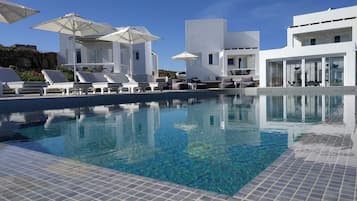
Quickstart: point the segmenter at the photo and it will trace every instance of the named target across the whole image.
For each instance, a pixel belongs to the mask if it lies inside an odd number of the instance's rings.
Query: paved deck
[[[357,158],[356,145],[352,144],[357,135],[324,135],[308,134],[253,180],[243,188],[233,197],[222,195],[147,178],[86,164],[25,149],[4,144],[0,144],[0,200],[138,200],[232,200],[244,200],[249,201],[262,200],[294,200],[298,201],[305,200],[315,201],[320,200],[357,200]]]
[[[266,201],[273,200],[279,200],[286,201],[290,200],[303,201],[305,200],[314,201],[322,200],[327,201],[346,201],[357,200],[357,154],[356,145],[354,145],[352,139],[356,142],[356,134],[348,135],[323,135],[309,134],[301,138],[303,139],[286,152],[270,166],[236,194],[235,197],[244,198],[251,200],[262,200]]]
[[[227,196],[195,189],[147,178],[86,164],[49,155],[20,148],[3,144],[0,144],[0,200],[39,200],[43,201],[52,200],[86,200],[90,201],[95,200],[153,200],[157,201],[172,200],[215,200],[219,201],[226,200],[241,200],[230,198]]]

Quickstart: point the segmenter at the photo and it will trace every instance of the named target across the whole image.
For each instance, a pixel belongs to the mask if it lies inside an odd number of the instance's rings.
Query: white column
[[[286,88],[287,86],[287,62],[284,58],[283,63],[283,87]]]
[[[322,122],[325,122],[326,116],[326,96],[324,95],[322,95],[322,103],[321,107],[322,117]]]
[[[158,76],[159,78],[159,73],[158,60],[158,56],[155,52],[153,55],[153,63],[154,67],[153,65],[154,71],[154,75],[155,81]]]
[[[326,87],[326,57],[322,57],[322,79],[321,77],[322,81],[322,87]]]
[[[287,96],[283,96],[283,120],[286,121],[287,119]]]
[[[301,99],[301,104],[302,118],[302,122],[306,122],[305,121],[306,107],[305,96],[302,96]]]
[[[301,73],[302,87],[305,87],[305,80],[306,82],[305,77],[305,59],[302,59],[301,62]]]
[[[227,57],[224,51],[223,54],[223,63],[222,61],[223,65],[223,71],[222,72],[223,76],[227,76]]]
[[[118,73],[121,72],[121,52],[120,43],[116,42],[113,42],[113,62],[114,66],[113,67],[113,71],[114,73]]]

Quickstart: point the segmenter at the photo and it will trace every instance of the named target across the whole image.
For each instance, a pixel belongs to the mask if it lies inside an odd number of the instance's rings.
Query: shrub
[[[74,81],[74,71],[71,69],[63,66],[59,66],[58,65],[57,70],[62,71],[65,76],[68,80],[69,81]]]
[[[21,80],[26,81],[45,81],[45,80],[42,74],[38,72],[34,71],[17,71],[17,73],[21,79]]]

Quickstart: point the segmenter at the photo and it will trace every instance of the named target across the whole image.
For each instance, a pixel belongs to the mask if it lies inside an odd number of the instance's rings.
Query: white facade
[[[259,31],[241,32],[227,32],[227,22],[223,19],[205,19],[203,20],[187,20],[185,25],[186,45],[186,51],[196,55],[200,58],[194,61],[187,61],[186,65],[187,73],[187,78],[197,77],[203,80],[214,80],[218,77],[247,76],[258,76],[259,50]]]
[[[260,51],[260,73],[260,87],[295,87],[318,86],[356,86],[356,53],[357,31],[357,6],[336,9],[330,9],[325,11],[302,15],[294,16],[293,25],[287,29],[287,46],[280,49],[276,49]]]
[[[129,57],[130,59],[129,49],[130,49],[128,44],[122,44],[115,42],[101,41],[96,39],[108,33],[104,33],[96,36],[80,37],[76,37],[76,49],[77,61],[76,61],[78,68],[88,67],[87,68],[103,67],[104,71],[129,73]],[[157,54],[152,52],[152,46],[150,41],[145,43],[133,45],[133,76],[139,78],[139,81],[146,81],[147,78],[153,75],[158,75],[158,61]],[[60,34],[60,51],[58,55],[58,60],[60,65],[65,65],[72,66],[74,62],[73,59],[73,51],[72,36],[64,34]],[[146,31],[148,31],[143,27],[137,27]]]

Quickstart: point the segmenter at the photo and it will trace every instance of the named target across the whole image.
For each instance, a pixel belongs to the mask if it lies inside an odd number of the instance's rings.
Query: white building
[[[357,31],[357,6],[336,9],[330,9],[325,11],[302,15],[294,16],[293,21],[293,25],[287,29],[287,46],[280,49],[265,50],[260,52],[260,87],[294,87],[317,86],[356,86],[356,53]]]
[[[259,50],[259,31],[239,32],[227,32],[227,22],[223,19],[205,19],[203,20],[187,20],[185,25],[186,45],[186,51],[191,53],[199,57],[199,59],[192,61],[187,61],[186,66],[187,74],[187,78],[197,77],[202,80],[214,80],[218,77],[251,76],[258,76]]]
[[[105,71],[122,72],[128,75],[129,71],[129,59],[130,57],[128,44],[122,44],[115,42],[101,41],[96,38],[109,33],[104,33],[94,36],[80,37],[76,37],[76,60],[78,68],[89,67],[87,68],[102,67]],[[158,75],[158,58],[156,53],[152,51],[151,41],[133,46],[133,76],[138,81],[145,81],[149,77]],[[60,65],[66,65],[73,66],[73,53],[72,36],[64,34],[60,34],[60,51],[58,55],[58,60]],[[139,30],[145,32],[150,32],[144,27],[135,27]],[[113,27],[113,33],[115,30]]]

